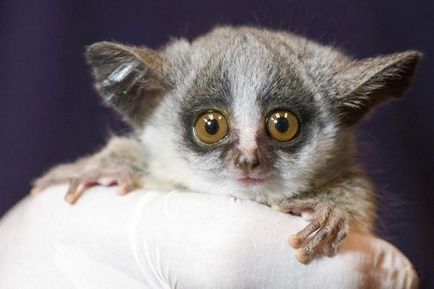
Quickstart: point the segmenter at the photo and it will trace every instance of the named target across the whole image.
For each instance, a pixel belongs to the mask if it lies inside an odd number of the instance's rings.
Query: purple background
[[[92,88],[90,76],[83,59],[84,46],[100,40],[113,40],[135,44],[143,44],[155,48],[164,43],[172,36],[195,36],[206,31],[216,24],[252,24],[292,30],[326,43],[335,43],[358,58],[410,49],[419,49],[425,53],[414,86],[405,100],[380,108],[374,116],[360,128],[361,159],[375,182],[380,196],[380,219],[378,223],[379,234],[403,250],[415,264],[422,277],[424,288],[433,288],[434,262],[434,115],[433,83],[434,79],[434,0],[406,1],[386,0],[380,1],[325,1],[321,0],[267,1],[175,1],[83,1],[60,1],[2,0],[0,7],[0,215],[28,193],[30,180],[57,163],[72,160],[103,145],[109,132],[122,132],[125,128],[114,113],[98,105],[99,100]]]

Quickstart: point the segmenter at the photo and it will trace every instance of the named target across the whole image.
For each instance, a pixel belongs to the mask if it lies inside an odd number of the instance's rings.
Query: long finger
[[[325,208],[323,212],[319,212],[315,218],[303,229],[297,233],[291,236],[289,240],[290,244],[293,248],[299,248],[306,240],[310,235],[316,231],[321,227],[322,227],[327,220],[329,216],[330,212],[330,208]]]
[[[66,201],[72,205],[76,203],[80,197],[84,194],[85,191],[96,184],[96,181],[92,180],[87,180],[83,183],[80,179],[76,178],[76,179],[71,180],[69,188],[67,193],[65,197]]]

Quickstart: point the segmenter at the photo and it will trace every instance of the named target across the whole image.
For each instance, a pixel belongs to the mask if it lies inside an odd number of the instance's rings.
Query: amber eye
[[[298,121],[296,117],[292,112],[283,110],[278,110],[280,111],[275,111],[271,114],[269,116],[266,122],[266,127],[269,134],[272,138],[280,142],[287,142],[291,140],[296,136],[299,129],[299,125]]]
[[[206,144],[213,144],[218,142],[225,138],[229,130],[227,121],[223,114],[219,112],[215,111],[210,111],[202,114],[197,118],[194,127],[194,133],[198,140]]]

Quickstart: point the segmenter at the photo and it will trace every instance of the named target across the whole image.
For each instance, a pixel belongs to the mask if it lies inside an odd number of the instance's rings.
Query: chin
[[[236,186],[240,195],[247,196],[246,198],[252,200],[265,204],[269,205],[278,204],[284,200],[292,197],[297,195],[298,190],[294,190],[291,186],[278,181],[266,180],[268,181],[256,183],[258,182],[241,183],[240,185],[239,181]]]
[[[280,182],[274,179],[260,180],[256,179],[236,178],[225,176],[198,176],[192,173],[193,178],[184,178],[182,184],[187,188],[193,191],[207,194],[228,195],[239,199],[243,199],[255,201],[269,205],[278,203],[287,198],[292,196],[291,191]]]
[[[278,196],[284,196],[283,190],[281,186],[274,182],[268,181],[229,179],[222,179],[222,180],[211,183],[213,188],[212,193],[216,194],[229,195],[237,198],[242,199],[252,200],[267,204],[273,204],[275,200],[283,198]]]

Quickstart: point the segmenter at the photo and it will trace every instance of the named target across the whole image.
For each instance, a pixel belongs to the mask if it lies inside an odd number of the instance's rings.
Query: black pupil
[[[218,132],[219,128],[219,124],[217,120],[215,119],[211,119],[206,122],[205,127],[206,132],[211,135],[215,135]]]
[[[275,128],[278,132],[283,133],[285,133],[289,128],[289,122],[287,118],[283,117],[278,117],[275,123]]]

